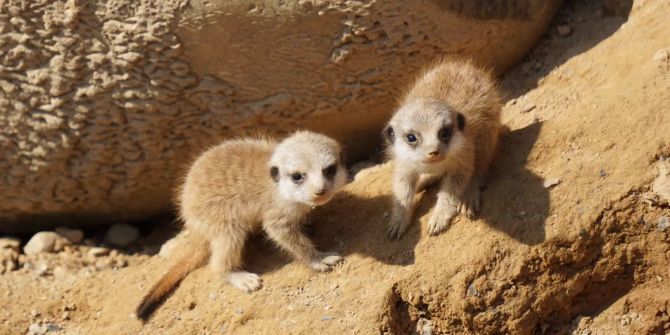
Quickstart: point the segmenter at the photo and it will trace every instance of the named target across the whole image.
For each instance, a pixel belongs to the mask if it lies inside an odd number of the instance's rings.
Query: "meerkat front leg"
[[[479,213],[481,205],[481,194],[483,189],[485,189],[488,183],[488,179],[484,176],[477,176],[472,178],[472,180],[463,197],[463,200],[460,206],[460,213],[461,213],[472,219]]]
[[[344,259],[336,252],[321,252],[317,250],[312,242],[304,233],[299,224],[290,223],[285,220],[270,221],[264,224],[264,229],[270,238],[281,247],[287,251],[298,260],[306,264],[313,269],[321,272],[331,270],[333,266]]]
[[[227,277],[232,286],[250,292],[257,290],[261,287],[262,282],[260,277],[256,274],[241,270],[242,262],[242,257],[245,239],[243,238],[244,234],[227,234],[220,237],[212,239],[210,243],[211,249],[211,265],[216,273],[219,273]]]
[[[388,237],[391,239],[399,239],[404,233],[410,224],[413,211],[413,202],[416,191],[418,179],[418,174],[414,171],[408,171],[403,168],[396,167],[394,175],[393,186],[394,200],[391,221],[388,231]]]
[[[462,201],[462,197],[464,192],[470,183],[470,174],[455,174],[445,176],[442,181],[437,197],[437,201],[432,215],[429,220],[428,227],[428,231],[429,235],[433,236],[442,232],[446,229],[453,218],[458,213]]]

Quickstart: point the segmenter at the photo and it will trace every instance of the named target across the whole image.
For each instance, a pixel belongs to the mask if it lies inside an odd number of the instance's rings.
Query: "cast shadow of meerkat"
[[[539,122],[517,130],[504,132],[501,136],[497,152],[491,167],[488,186],[482,193],[482,204],[480,212],[473,220],[481,220],[491,227],[506,234],[517,241],[527,245],[536,245],[546,241],[545,224],[548,215],[550,202],[549,197],[549,190],[543,186],[544,179],[525,168],[528,158],[543,125]],[[432,208],[436,200],[436,187],[430,187],[418,205],[414,217],[420,217],[426,215]],[[453,219],[452,224],[471,224],[468,219],[460,214]]]
[[[389,241],[386,234],[391,204],[391,194],[364,197],[344,190],[328,203],[315,209],[308,217],[307,233],[320,251],[335,251],[345,257],[356,254],[362,254],[386,264],[401,265],[409,265],[414,263],[415,259],[414,246],[418,243],[421,234],[419,229],[414,229],[406,233],[400,241]],[[245,257],[248,270],[259,273],[267,273],[275,271],[293,261],[291,257],[275,251],[277,247],[261,234],[251,238]],[[418,225],[416,217],[414,224]]]

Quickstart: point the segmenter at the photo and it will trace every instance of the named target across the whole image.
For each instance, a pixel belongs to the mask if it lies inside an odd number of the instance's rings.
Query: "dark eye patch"
[[[449,142],[449,141],[453,135],[453,128],[450,126],[443,126],[438,132],[438,139],[445,144]]]
[[[337,164],[332,164],[322,170],[323,176],[329,179],[333,179],[337,173]]]
[[[392,143],[394,142],[394,137],[395,135],[393,127],[389,126],[386,130],[386,136],[388,140]]]

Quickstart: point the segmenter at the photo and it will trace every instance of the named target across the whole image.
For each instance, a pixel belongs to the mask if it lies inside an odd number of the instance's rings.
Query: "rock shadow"
[[[613,34],[627,21],[633,5],[633,0],[572,1],[566,1],[559,11],[547,31],[527,56],[517,65],[504,74],[501,84],[509,99],[516,98],[537,87],[540,80],[556,68],[573,57],[589,50]],[[567,36],[559,36],[557,26],[568,26],[569,32]],[[560,50],[559,54],[554,52]]]

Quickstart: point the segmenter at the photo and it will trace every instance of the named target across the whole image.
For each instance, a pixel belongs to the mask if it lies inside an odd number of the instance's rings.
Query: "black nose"
[[[314,193],[315,196],[321,196],[325,194],[326,192],[326,190],[324,189],[322,189]]]

